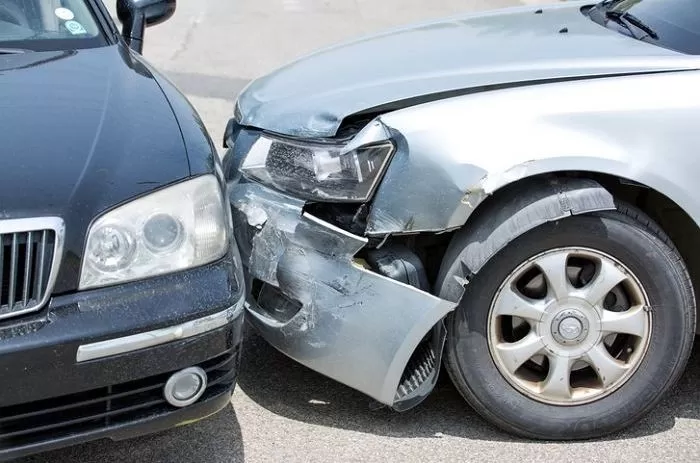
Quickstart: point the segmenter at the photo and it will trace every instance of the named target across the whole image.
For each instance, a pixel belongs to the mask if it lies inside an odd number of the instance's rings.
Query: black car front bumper
[[[157,431],[206,417],[226,406],[235,383],[240,354],[243,319],[241,277],[234,272],[230,256],[216,263],[180,273],[107,288],[54,297],[42,313],[20,322],[0,325],[0,461],[104,437],[120,439]],[[208,384],[204,395],[192,405],[180,409],[168,404],[163,395],[163,386],[172,373],[191,366],[200,366],[207,374]],[[199,321],[209,319],[217,314],[226,314],[224,322],[210,331],[177,331],[174,338],[165,337],[145,348],[118,341],[133,339],[144,333],[167,333],[170,327],[198,326]],[[118,352],[112,353],[108,350],[81,359],[78,353],[82,347],[109,344],[117,339]]]

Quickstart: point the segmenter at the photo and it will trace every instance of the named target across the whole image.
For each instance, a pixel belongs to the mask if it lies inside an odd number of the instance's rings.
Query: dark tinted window
[[[653,44],[690,54],[700,54],[700,0],[615,0],[603,2],[593,9],[590,13],[592,19],[606,26]],[[621,13],[628,13],[633,16],[628,23],[632,29],[632,33],[621,25],[605,17],[605,11]],[[654,38],[635,25],[637,19],[654,32],[658,38]]]
[[[34,50],[63,50],[98,46],[105,43],[100,26],[93,15],[90,4],[85,0],[0,0],[0,48],[20,48]]]

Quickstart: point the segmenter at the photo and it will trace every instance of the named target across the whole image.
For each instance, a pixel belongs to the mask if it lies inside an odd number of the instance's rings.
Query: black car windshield
[[[696,0],[607,0],[600,3],[589,11],[590,18],[605,26],[616,30],[640,40],[687,54],[700,54],[700,1]]]
[[[41,51],[46,50],[66,50],[80,48],[87,48],[104,45],[106,41],[99,25],[87,0],[0,0],[0,52],[7,52],[12,49]]]

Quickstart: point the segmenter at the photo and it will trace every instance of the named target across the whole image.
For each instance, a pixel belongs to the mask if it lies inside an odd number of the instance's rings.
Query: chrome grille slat
[[[47,302],[53,288],[63,250],[64,224],[60,218],[46,217],[25,219],[0,220],[0,320],[40,310]]]
[[[27,232],[27,241],[25,249],[25,264],[22,297],[22,301],[24,306],[26,307],[30,296],[29,290],[31,285],[30,283],[32,275],[33,265],[32,259],[33,255],[33,250],[34,244],[33,239],[33,232]]]
[[[15,302],[15,292],[17,272],[17,252],[18,244],[17,235],[16,233],[12,235],[11,255],[10,268],[10,273],[8,293],[8,300],[7,304],[10,312],[13,310]]]
[[[43,286],[44,272],[46,256],[47,236],[48,232],[45,230],[43,230],[40,244],[40,248],[38,253],[40,261],[38,268],[38,274],[36,286],[36,294],[40,293]]]

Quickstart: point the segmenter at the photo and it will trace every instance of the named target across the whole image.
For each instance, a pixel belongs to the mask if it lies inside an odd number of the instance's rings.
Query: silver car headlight
[[[215,176],[205,175],[168,187],[132,201],[105,214],[95,221],[90,228],[83,258],[79,289],[85,289],[130,281],[190,268],[212,262],[222,257],[227,251],[229,239],[226,214],[220,185]]]
[[[370,198],[394,150],[393,143],[385,140],[360,146],[317,143],[309,143],[290,139],[276,138],[263,133],[251,147],[240,168],[243,175],[299,197],[316,201],[337,202],[365,202]]]

